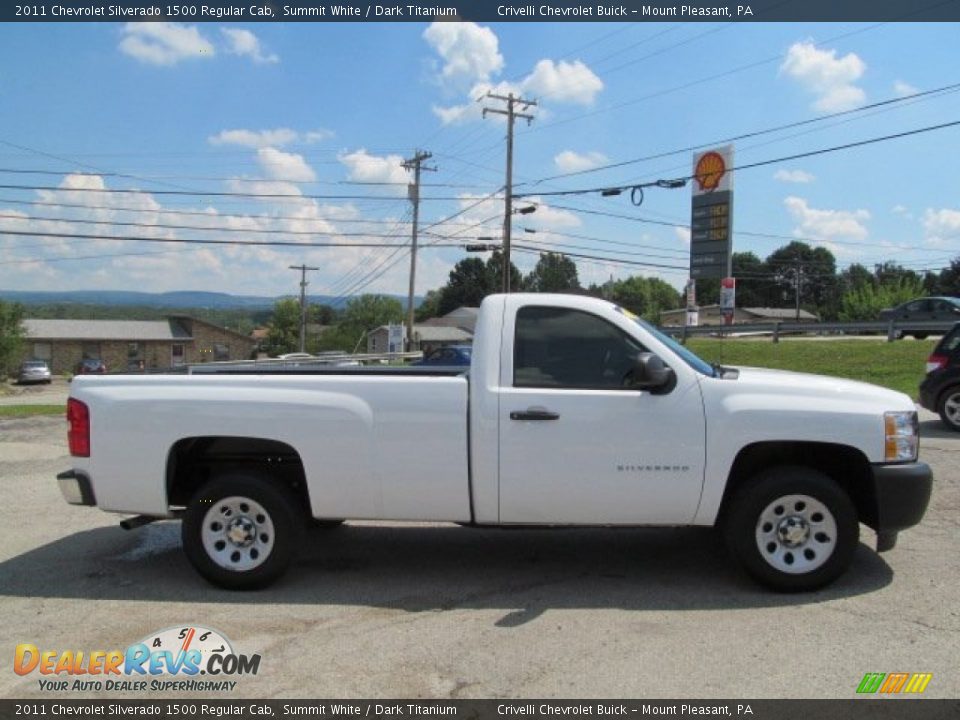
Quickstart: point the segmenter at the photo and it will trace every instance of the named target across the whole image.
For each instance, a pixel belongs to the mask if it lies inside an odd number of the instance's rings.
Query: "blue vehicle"
[[[472,347],[468,345],[456,345],[437,348],[425,354],[421,360],[411,363],[411,365],[418,366],[469,366],[471,362]]]

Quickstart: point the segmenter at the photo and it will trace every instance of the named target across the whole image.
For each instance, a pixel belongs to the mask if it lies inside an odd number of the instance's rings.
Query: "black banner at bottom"
[[[0,700],[0,720],[11,718],[54,718],[133,717],[197,719],[247,718],[251,720],[311,717],[402,718],[441,717],[480,720],[531,718],[596,718],[619,717],[740,718],[748,720],[929,720],[960,717],[960,700],[928,700],[917,698],[874,697],[848,700],[514,700],[507,701],[489,700],[245,700]]]

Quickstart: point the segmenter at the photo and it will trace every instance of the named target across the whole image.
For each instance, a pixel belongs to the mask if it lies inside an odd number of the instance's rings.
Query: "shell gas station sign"
[[[695,154],[693,160],[693,188],[691,222],[691,241],[690,278],[723,278],[731,275],[733,186],[733,145],[729,145]]]

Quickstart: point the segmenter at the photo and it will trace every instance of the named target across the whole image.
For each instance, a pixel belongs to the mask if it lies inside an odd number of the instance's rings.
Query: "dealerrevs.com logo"
[[[260,654],[246,655],[236,653],[226,636],[215,630],[195,625],[172,627],[153,633],[123,650],[48,650],[31,643],[18,644],[15,651],[14,670],[18,675],[25,676],[37,673],[40,691],[61,691],[114,692],[156,690],[163,691],[233,691],[238,683],[233,677],[258,674],[261,658]]]

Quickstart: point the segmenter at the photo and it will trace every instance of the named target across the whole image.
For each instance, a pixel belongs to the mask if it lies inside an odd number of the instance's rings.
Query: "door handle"
[[[555,420],[561,416],[557,413],[545,410],[533,409],[529,409],[525,411],[512,411],[510,414],[510,419],[515,420],[529,420],[536,421]]]

